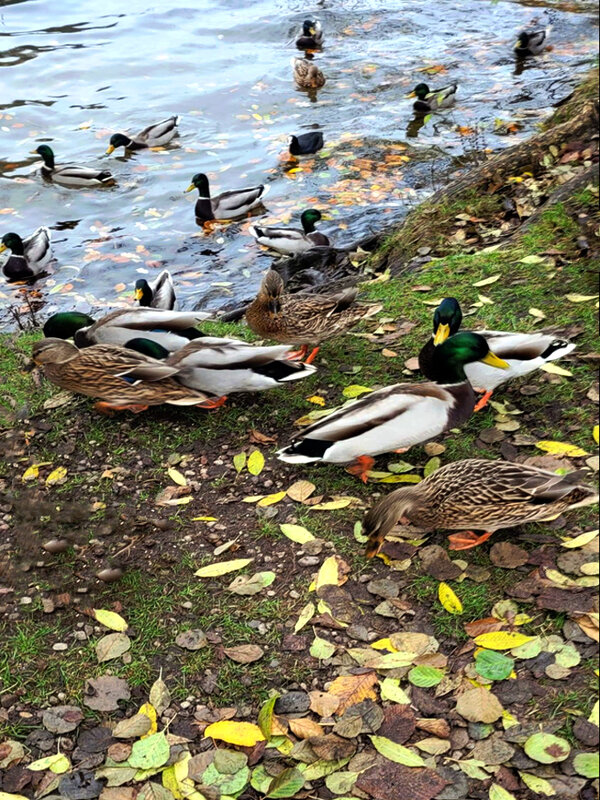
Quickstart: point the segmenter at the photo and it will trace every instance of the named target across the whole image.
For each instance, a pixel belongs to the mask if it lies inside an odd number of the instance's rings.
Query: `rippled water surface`
[[[207,235],[194,224],[194,196],[182,194],[194,172],[207,172],[213,193],[263,182],[271,183],[264,222],[296,220],[302,209],[315,205],[333,217],[321,226],[336,245],[344,246],[402,216],[423,196],[441,184],[451,159],[486,148],[499,149],[527,136],[555,102],[566,95],[595,57],[597,32],[591,16],[486,0],[325,0],[311,4],[277,0],[197,0],[192,4],[73,0],[25,0],[0,7],[0,233],[12,230],[25,235],[42,223],[52,228],[56,258],[50,276],[34,285],[46,302],[44,314],[70,307],[86,310],[132,302],[131,290],[135,279],[168,265],[175,277],[182,308],[212,308],[252,293],[271,259],[247,234],[248,222],[235,223]],[[324,50],[315,57],[328,80],[316,99],[295,88],[290,64],[296,31],[307,14],[319,17],[326,33]],[[50,143],[59,162],[72,161],[112,169],[119,185],[97,190],[64,188],[41,181],[38,159],[28,153],[42,142]],[[163,150],[144,151],[127,158],[103,155],[114,131],[136,131],[175,112],[181,115],[180,137]],[[455,108],[433,116],[419,129],[405,95],[422,79],[433,87],[457,81],[460,87]],[[552,25],[553,50],[517,68],[511,50],[519,29],[532,24]],[[290,164],[283,157],[289,133],[321,127],[327,146],[317,157]],[[7,306],[23,304],[23,290],[0,282],[4,324],[10,324]],[[494,132],[495,120],[519,121],[522,129],[505,137]]]

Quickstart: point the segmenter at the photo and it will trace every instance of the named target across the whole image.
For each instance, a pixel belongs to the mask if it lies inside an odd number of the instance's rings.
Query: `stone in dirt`
[[[175,640],[176,644],[180,647],[191,651],[195,651],[204,647],[209,643],[206,635],[202,630],[196,629],[198,630],[190,630],[179,633]]]
[[[283,695],[277,699],[274,709],[275,713],[279,715],[300,714],[304,714],[309,710],[310,704],[310,697],[306,692],[300,691],[292,691]]]
[[[448,781],[435,771],[425,768],[412,768],[380,758],[373,767],[360,774],[355,786],[378,800],[431,800],[447,785]]]

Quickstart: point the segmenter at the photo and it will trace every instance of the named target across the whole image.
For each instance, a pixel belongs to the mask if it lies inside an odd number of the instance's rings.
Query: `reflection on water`
[[[322,227],[336,245],[345,246],[401,217],[422,197],[438,186],[452,160],[481,148],[499,149],[529,135],[553,102],[565,96],[595,56],[595,31],[588,16],[485,0],[386,0],[325,0],[309,7],[293,0],[197,0],[193,6],[161,3],[70,0],[57,4],[25,0],[4,3],[0,16],[2,94],[0,101],[0,234],[12,230],[25,234],[42,224],[52,227],[56,260],[51,276],[35,286],[47,300],[45,314],[70,305],[86,310],[132,301],[131,290],[136,279],[166,266],[174,272],[182,307],[218,307],[226,301],[251,294],[271,259],[247,235],[248,220],[206,234],[194,224],[194,196],[182,194],[194,172],[206,172],[214,193],[263,182],[271,184],[264,223],[296,221],[305,207],[324,208],[333,219]],[[59,163],[69,161],[112,170],[119,184],[111,189],[67,189],[41,181],[38,160],[28,153],[41,142],[51,143]],[[324,50],[314,58],[328,79],[324,88],[311,96],[295,87],[290,62],[301,21],[311,12],[321,19],[325,32]],[[165,149],[116,158],[103,155],[112,132],[134,132],[173,113],[181,114],[180,136]],[[407,93],[423,79],[432,87],[459,82],[456,107],[429,117],[414,117]],[[517,65],[510,50],[517,32],[530,24],[552,25],[553,51]],[[324,132],[325,148],[316,155],[293,162],[284,157],[288,135],[316,128]],[[502,137],[493,132],[496,120],[521,122],[519,133]],[[14,303],[17,289],[0,282],[0,306]]]

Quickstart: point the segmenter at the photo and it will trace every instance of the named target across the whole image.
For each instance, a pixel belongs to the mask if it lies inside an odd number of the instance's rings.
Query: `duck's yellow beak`
[[[194,184],[190,184],[184,191],[184,193],[188,193],[192,191],[196,188]]]
[[[321,215],[321,219],[324,220],[332,220],[333,218],[332,216],[326,213],[322,213]]]
[[[413,91],[408,94],[404,96],[407,98],[412,98],[416,97],[416,93]]]
[[[8,249],[6,245],[2,243],[0,243],[0,254]]]
[[[113,145],[109,145],[106,151],[105,150],[105,154],[110,155],[115,151],[115,147]]]
[[[143,295],[143,294],[142,290],[138,288],[134,290],[134,296],[135,300],[139,301],[142,299]]]
[[[514,49],[521,48],[522,46],[521,40],[519,39],[515,42],[514,47]]]
[[[450,324],[439,324],[434,336],[433,342],[436,347],[446,341],[450,335]]]
[[[508,369],[510,366],[506,361],[500,358],[490,351],[489,351],[487,355],[483,358],[479,360],[489,366],[502,369]]]
[[[35,149],[30,151],[29,150],[30,154],[39,155],[39,154]]]
[[[309,30],[309,31],[311,35],[315,35],[316,33],[316,28],[312,27]]]

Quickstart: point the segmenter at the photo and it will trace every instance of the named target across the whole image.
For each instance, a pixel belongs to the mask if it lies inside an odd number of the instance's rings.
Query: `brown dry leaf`
[[[336,713],[342,701],[341,697],[317,690],[309,692],[310,702],[310,709],[319,716],[323,718],[330,717]]]
[[[507,541],[497,542],[491,547],[489,555],[491,562],[496,566],[511,569],[522,566],[528,562],[529,558],[528,552],[522,548]]]
[[[494,617],[488,617],[466,623],[465,622],[464,629],[468,636],[474,638],[484,633],[501,631],[505,624],[506,623]]]
[[[395,704],[384,708],[384,719],[382,724],[377,731],[378,735],[386,738],[398,744],[403,744],[409,740],[415,730],[416,722],[415,715],[410,705],[405,705]]]
[[[429,718],[425,718],[416,720],[416,727],[442,739],[449,738],[451,731],[449,724],[445,719]]]
[[[119,701],[128,701],[131,695],[127,682],[123,679],[109,675],[105,675],[94,679],[90,679],[86,682],[84,704],[93,710],[102,711],[110,711],[117,710]]]
[[[471,722],[475,722],[492,723],[501,718],[504,710],[498,698],[489,690],[482,688],[473,688],[460,695],[457,701],[456,710],[461,716]]]
[[[314,493],[316,488],[314,484],[306,480],[299,480],[292,484],[287,490],[287,496],[293,500],[299,502],[303,502]]]
[[[353,675],[341,676],[335,679],[329,688],[328,693],[340,698],[340,703],[337,709],[337,714],[342,714],[349,707],[367,698],[376,700],[377,696],[373,687],[377,684],[378,680],[375,672],[370,670],[362,673]]]
[[[433,770],[425,768],[411,768],[380,757],[375,765],[359,775],[355,786],[377,800],[431,800],[449,783]]]
[[[289,727],[294,735],[301,739],[308,739],[312,737],[319,737],[324,735],[323,727],[314,721],[308,718],[300,718],[298,719],[292,719],[288,720]]]
[[[310,746],[316,755],[321,759],[325,761],[337,761],[342,759],[351,757],[356,752],[357,746],[356,742],[331,734],[328,734],[316,737],[312,737],[309,741]]]
[[[247,664],[258,660],[263,657],[264,651],[258,645],[249,644],[232,647],[224,648],[224,653],[232,660],[238,663]]]

